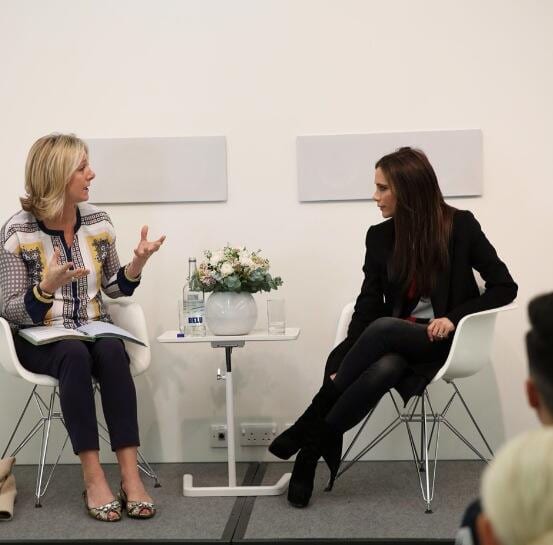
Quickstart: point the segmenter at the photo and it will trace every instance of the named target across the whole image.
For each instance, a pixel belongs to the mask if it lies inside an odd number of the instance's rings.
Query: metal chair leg
[[[50,403],[48,411],[48,415],[44,423],[42,430],[42,438],[40,455],[35,492],[35,507],[41,507],[40,497],[41,499],[41,488],[44,470],[46,456],[48,445],[51,423],[53,410],[53,406],[55,399],[55,389],[51,393]]]
[[[425,513],[432,513],[431,505],[430,480],[429,471],[428,448],[427,423],[426,402],[424,392],[422,398],[422,423],[421,438],[424,444],[424,469],[425,473],[426,493],[426,497],[424,498],[426,502],[426,508]]]
[[[146,475],[154,480],[154,488],[158,488],[162,486],[157,475],[146,459],[142,454],[138,448],[137,450],[137,454],[139,461],[137,465],[139,469]]]
[[[21,413],[2,455],[4,458],[19,429],[21,423],[29,407],[31,399],[34,399],[40,415],[39,419],[23,439],[13,451],[10,455],[14,456],[40,431],[42,431],[42,436],[40,453],[35,486],[35,507],[41,507],[41,499],[47,489],[61,456],[67,442],[67,436],[60,450],[56,461],[52,466],[47,476],[45,483],[43,485],[46,462],[46,458],[49,442],[51,424],[54,419],[62,419],[60,413],[54,411],[56,397],[57,393],[56,388],[52,388],[52,392],[50,397],[49,404],[44,402],[37,390],[37,386],[35,385]]]
[[[24,416],[26,412],[36,390],[37,386],[35,385],[32,390],[23,409],[15,426],[6,446],[2,454],[1,458],[5,457],[8,451],[12,441],[16,434],[18,430]]]
[[[494,453],[484,435],[477,423],[462,395],[456,384],[451,380],[451,384],[455,390],[455,392],[458,396],[462,403],[465,409],[476,429],[482,440],[486,446],[493,459]]]
[[[396,428],[401,424],[401,419],[400,414],[391,422],[361,451],[351,460],[342,467],[346,457],[353,447],[372,414],[373,414],[375,407],[369,413],[358,431],[352,440],[341,460],[340,464],[340,468],[336,475],[336,479],[349,469],[362,457],[376,446]],[[395,401],[390,391],[390,394],[395,405]]]
[[[475,428],[493,458],[493,452],[489,444],[457,387],[453,381],[449,381],[455,390],[441,412],[434,411],[429,395],[426,389],[421,396],[413,398],[406,410],[401,411],[391,391],[389,393],[398,416],[386,427],[363,449],[353,459],[346,463],[345,459],[354,446],[373,413],[374,409],[367,416],[351,442],[341,460],[341,467],[336,478],[352,467],[357,461],[393,431],[401,422],[405,423],[413,458],[421,489],[421,493],[425,504],[425,513],[432,513],[431,505],[433,500],[437,468],[440,433],[440,427],[442,423],[483,461],[490,461],[445,417],[454,400],[458,396]],[[418,447],[416,443],[416,437],[410,425],[420,421],[420,442]],[[432,461],[429,457],[432,447],[434,451]],[[429,434],[428,428],[429,422],[433,423]],[[416,412],[420,404],[420,413]]]

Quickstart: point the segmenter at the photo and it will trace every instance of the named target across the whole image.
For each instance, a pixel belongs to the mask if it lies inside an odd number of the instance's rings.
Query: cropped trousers
[[[130,360],[120,339],[99,339],[92,343],[78,340],[63,340],[40,346],[35,346],[16,335],[14,339],[16,351],[20,361],[25,368],[34,373],[45,374],[58,379],[61,408],[64,420],[75,454],[88,450],[99,450],[99,441],[92,378],[96,380],[100,388],[102,405],[113,451],[130,446],[139,446],[136,392],[129,365]]]

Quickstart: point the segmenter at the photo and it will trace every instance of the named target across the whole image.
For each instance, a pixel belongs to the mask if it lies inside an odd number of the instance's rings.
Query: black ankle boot
[[[334,431],[324,420],[318,419],[312,423],[311,427],[308,431],[306,444],[300,451],[295,462],[288,490],[288,501],[292,506],[300,508],[307,506],[312,494],[315,474],[319,458],[323,455],[329,467],[331,474],[330,480],[333,484],[339,465],[340,454],[336,455],[337,450],[336,445],[340,445],[341,454],[341,436]]]
[[[286,430],[276,437],[268,448],[271,453],[281,459],[288,459],[300,449],[305,444],[307,432],[312,424],[315,420],[324,418],[339,397],[340,393],[336,388],[333,381],[329,379],[325,379],[321,388],[314,397],[311,403],[306,410],[291,427]]]

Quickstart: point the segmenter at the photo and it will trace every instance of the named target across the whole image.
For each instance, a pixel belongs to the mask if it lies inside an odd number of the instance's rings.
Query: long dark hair
[[[420,150],[407,147],[402,147],[378,160],[374,168],[380,168],[397,200],[393,221],[395,225],[395,241],[391,264],[391,268],[394,279],[400,283],[404,290],[409,290],[414,281],[417,295],[429,295],[436,284],[438,276],[447,268],[449,256],[448,249],[452,226],[452,221],[455,209],[445,203],[434,170],[425,154]]]

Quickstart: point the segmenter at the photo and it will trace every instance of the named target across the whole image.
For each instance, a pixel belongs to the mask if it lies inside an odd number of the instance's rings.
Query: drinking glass
[[[285,332],[285,303],[283,298],[267,298],[268,335],[283,335]]]
[[[180,333],[184,335],[185,333],[185,320],[184,311],[183,300],[182,298],[178,298],[177,302],[178,324],[178,328]]]

